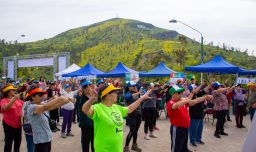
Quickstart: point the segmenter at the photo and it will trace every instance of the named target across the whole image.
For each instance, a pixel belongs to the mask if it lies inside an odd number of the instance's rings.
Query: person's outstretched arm
[[[141,103],[142,101],[149,98],[149,94],[153,91],[151,89],[149,90],[142,96],[130,105],[128,107],[128,113],[132,113]]]

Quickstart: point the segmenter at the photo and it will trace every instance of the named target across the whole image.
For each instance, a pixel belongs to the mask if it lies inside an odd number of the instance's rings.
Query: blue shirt
[[[50,128],[48,119],[43,113],[37,114],[35,114],[33,113],[36,107],[36,104],[29,104],[27,111],[27,117],[31,125],[33,132],[33,140],[35,144],[50,142],[52,139],[52,132]]]

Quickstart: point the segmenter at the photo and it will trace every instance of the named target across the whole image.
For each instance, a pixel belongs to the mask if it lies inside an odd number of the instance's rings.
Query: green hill
[[[52,38],[29,43],[19,44],[8,44],[2,41],[0,43],[0,49],[4,51],[0,51],[0,58],[4,55],[8,55],[8,51],[15,53],[19,52],[20,55],[31,54],[62,52],[71,52],[71,63],[75,63],[81,66],[90,63],[99,69],[105,71],[112,69],[117,63],[121,61],[126,65],[131,68],[145,71],[151,69],[161,61],[166,62],[168,66],[173,68],[175,70],[180,71],[184,69],[184,66],[198,64],[200,60],[200,55],[199,53],[200,47],[199,43],[174,31],[158,28],[151,24],[129,19],[116,18],[82,27],[69,30],[58,35]],[[232,48],[226,48],[224,44],[222,48],[209,44],[203,46],[206,54],[205,61],[208,60],[217,54],[224,56],[229,62],[247,69],[251,69],[256,67],[255,57],[248,56],[247,51],[243,53]],[[19,69],[19,77],[24,77],[33,74],[33,69]],[[49,68],[44,68],[42,72],[49,71]]]

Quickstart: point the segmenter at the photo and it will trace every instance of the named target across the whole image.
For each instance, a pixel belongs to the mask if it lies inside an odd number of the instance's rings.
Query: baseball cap
[[[129,81],[131,82],[128,82],[127,86],[130,87],[136,86],[137,84],[133,81]]]
[[[39,83],[39,80],[33,80],[32,83]]]
[[[88,85],[92,84],[90,81],[86,80],[85,81],[81,83],[81,85],[82,87]]]
[[[69,87],[71,87],[71,85],[69,84],[65,84],[64,86],[64,90],[65,90]]]
[[[14,82],[16,82],[11,78],[7,78],[7,82],[11,83]]]
[[[215,89],[216,89],[222,85],[217,81],[213,83],[214,90]]]
[[[179,93],[185,91],[185,88],[177,86],[178,85],[174,85],[174,87],[173,85],[169,92],[172,96],[174,93]]]
[[[100,80],[97,80],[96,84],[99,85],[97,84],[103,83],[105,82],[101,79],[99,79]]]

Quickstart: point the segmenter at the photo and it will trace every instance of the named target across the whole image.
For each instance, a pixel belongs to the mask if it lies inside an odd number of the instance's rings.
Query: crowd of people
[[[72,125],[77,123],[81,130],[81,146],[83,152],[95,151],[98,152],[129,152],[130,149],[138,152],[143,151],[137,141],[138,133],[142,121],[144,121],[144,140],[150,140],[158,137],[155,131],[160,129],[157,126],[157,121],[160,109],[166,109],[170,122],[171,150],[174,152],[191,152],[188,148],[188,140],[192,146],[202,145],[205,144],[202,138],[205,113],[208,108],[214,109],[214,116],[217,120],[216,124],[216,128],[213,134],[217,139],[229,135],[224,128],[225,121],[231,121],[229,114],[231,113],[230,106],[234,107],[235,120],[237,128],[245,128],[243,121],[244,115],[248,112],[252,121],[256,106],[256,83],[250,83],[244,88],[239,84],[230,85],[212,80],[208,83],[204,80],[200,85],[193,78],[188,81],[180,79],[175,83],[166,82],[162,84],[158,82],[153,83],[140,81],[136,82],[132,81],[124,83],[119,79],[99,79],[95,81],[73,79],[60,81],[45,81],[43,76],[38,80],[28,78],[25,82],[8,79],[1,84],[1,96],[0,107],[5,138],[4,152],[11,152],[13,148],[15,152],[19,152],[22,138],[22,132],[24,132],[26,140],[28,152],[50,152],[53,133],[60,131],[60,135],[63,139],[75,136],[72,132]],[[126,137],[123,137],[123,129],[124,117],[126,120],[126,124],[130,129]],[[125,145],[123,146],[123,139],[125,139]],[[132,139],[132,147],[130,145]]]

